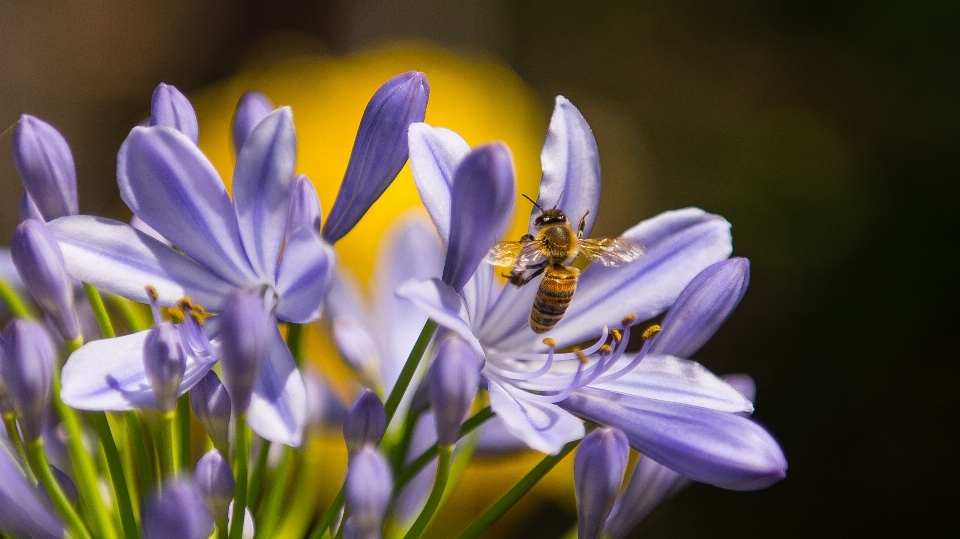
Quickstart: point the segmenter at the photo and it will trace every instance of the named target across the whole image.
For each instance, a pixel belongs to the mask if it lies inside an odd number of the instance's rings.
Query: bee
[[[571,225],[565,213],[557,207],[546,210],[524,194],[541,212],[535,219],[536,235],[526,234],[518,241],[504,241],[496,243],[484,258],[486,262],[499,266],[512,266],[511,272],[503,275],[516,287],[521,287],[543,273],[543,277],[531,310],[530,325],[534,332],[541,334],[553,328],[563,316],[576,290],[580,272],[578,268],[569,266],[579,255],[605,266],[617,266],[637,259],[644,251],[643,246],[635,241],[623,238],[584,239],[583,234],[589,210],[583,215],[576,230]]]

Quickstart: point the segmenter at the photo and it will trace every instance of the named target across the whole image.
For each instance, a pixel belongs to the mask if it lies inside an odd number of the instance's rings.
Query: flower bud
[[[363,114],[345,175],[335,202],[323,230],[323,238],[333,244],[351,230],[374,202],[379,198],[404,166],[409,154],[407,133],[410,124],[423,121],[429,93],[429,86],[423,73],[412,71],[390,78],[372,97]]]
[[[196,114],[188,99],[178,90],[173,86],[161,82],[155,90],[152,96],[150,126],[158,125],[172,127],[187,136],[194,144],[198,144],[198,122]]]
[[[164,412],[169,412],[175,408],[180,386],[186,368],[186,356],[180,341],[180,335],[175,326],[169,322],[162,322],[150,330],[144,342],[143,349],[143,359],[147,381],[154,393],[159,409]]]
[[[25,441],[34,441],[41,435],[44,413],[51,396],[52,373],[54,360],[54,346],[44,328],[32,322],[20,319],[15,319],[8,324],[0,336],[0,346],[3,350],[4,359],[0,366],[0,376],[5,382],[7,395],[15,410]]]
[[[210,449],[198,462],[194,471],[194,479],[198,492],[203,499],[215,520],[227,519],[229,507],[234,495],[235,483],[232,471],[218,449]]]
[[[603,536],[615,539],[624,538],[662,503],[693,481],[663,466],[644,455],[638,461],[625,489],[608,517],[603,529]]]
[[[624,433],[617,428],[599,428],[588,434],[580,444],[574,462],[574,475],[578,513],[578,539],[595,539],[600,537],[601,529],[614,504],[625,473],[629,454],[628,442]]]
[[[355,400],[349,409],[346,416],[343,429],[344,437],[350,455],[354,455],[364,445],[376,445],[382,437],[386,428],[386,413],[383,405],[375,393],[369,390],[364,390]]]
[[[154,492],[145,505],[142,522],[144,539],[207,539],[214,529],[214,521],[192,483],[184,479],[176,479],[162,485],[159,492]]]
[[[54,236],[43,222],[33,219],[27,219],[16,227],[11,244],[11,252],[15,266],[30,294],[45,312],[50,316],[61,335],[67,342],[75,340],[81,335],[80,324],[75,310],[73,285],[66,271],[64,258]]]
[[[364,538],[381,538],[384,518],[391,498],[393,483],[389,465],[381,454],[373,446],[365,446],[358,451],[349,462],[345,482],[345,507],[350,516],[349,520],[355,537]]]
[[[223,447],[227,446],[229,442],[229,430],[231,410],[230,399],[226,389],[215,372],[211,370],[190,390],[190,401],[193,412],[200,422],[215,445]]]
[[[71,504],[76,504],[79,496],[78,490],[75,484],[69,475],[54,466],[50,466],[52,472],[54,477],[64,494]],[[49,502],[53,506],[52,500],[51,502],[43,484],[38,484],[38,491],[42,496],[46,497]]]
[[[44,219],[48,221],[67,215],[79,214],[75,168],[72,154],[66,141],[58,131],[48,124],[30,115],[21,115],[14,134],[14,163],[29,196],[36,205]]]
[[[235,152],[239,154],[244,142],[256,126],[270,113],[274,110],[274,106],[264,94],[256,91],[247,91],[241,97],[235,110],[232,121],[232,138]]]
[[[480,378],[479,358],[469,343],[457,335],[452,334],[441,341],[429,374],[429,391],[438,440],[441,445],[454,445],[459,437],[461,426],[469,411],[477,392]]]
[[[221,343],[222,356],[221,363],[223,382],[227,389],[235,413],[245,413],[249,406],[253,388],[271,340],[275,331],[274,320],[264,304],[264,300],[259,295],[247,290],[234,291],[226,300],[219,318],[221,323]]]
[[[63,529],[50,504],[38,490],[24,477],[21,465],[5,436],[0,436],[0,528],[7,536],[24,537],[63,537]]]

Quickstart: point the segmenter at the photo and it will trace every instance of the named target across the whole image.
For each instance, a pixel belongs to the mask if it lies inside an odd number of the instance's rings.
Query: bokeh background
[[[124,216],[115,185],[115,153],[131,125],[147,114],[151,91],[161,80],[194,94],[230,75],[256,55],[282,57],[311,52],[346,56],[398,39],[509,67],[531,88],[541,134],[545,129],[554,94],[564,94],[582,110],[598,138],[605,183],[596,235],[614,235],[643,218],[667,209],[695,205],[726,216],[734,225],[735,253],[752,259],[751,289],[731,321],[697,357],[715,372],[750,372],[759,386],[756,417],[780,439],[790,463],[787,480],[765,491],[740,494],[697,484],[653,515],[638,531],[637,537],[836,537],[889,534],[918,535],[955,529],[959,486],[960,370],[957,340],[960,261],[960,31],[960,4],[955,2],[705,1],[465,1],[285,0],[125,2],[1,0],[0,9],[0,237],[8,238],[15,225],[20,188],[9,151],[12,126],[24,111],[57,125],[71,144],[77,163],[83,213]],[[533,509],[509,537],[558,537],[574,520],[568,508],[548,503]]]

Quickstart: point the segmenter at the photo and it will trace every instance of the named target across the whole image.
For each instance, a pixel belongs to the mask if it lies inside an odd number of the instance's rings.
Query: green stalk
[[[8,438],[14,446],[19,457],[22,463],[27,464],[28,462],[27,455],[18,430],[15,414],[11,413],[3,414],[3,420],[6,430]],[[35,484],[37,480],[29,466],[25,466],[26,477],[31,483]]]
[[[177,449],[175,441],[176,431],[176,415],[173,411],[161,412],[160,423],[160,440],[157,450],[161,473],[162,478],[167,479],[173,477],[174,473],[179,467],[179,452]]]
[[[243,525],[247,500],[248,472],[248,462],[250,451],[250,432],[246,422],[246,412],[234,414],[235,418],[235,437],[234,460],[235,485],[233,509],[230,530],[229,539],[242,539]]]
[[[287,325],[288,330],[286,339],[288,347],[293,357],[298,368],[302,366],[304,339],[304,329],[302,324],[291,324],[293,323]]]
[[[456,539],[473,539],[477,537],[501,517],[525,495],[552,469],[579,444],[580,440],[575,440],[565,445],[558,454],[547,456],[542,460],[502,497],[489,508],[456,537]]]
[[[137,482],[141,500],[143,495],[149,492],[152,486],[152,467],[148,459],[148,455],[143,436],[143,431],[139,417],[136,411],[131,410],[125,413],[124,416],[127,423],[127,434],[132,456],[135,460]]]
[[[86,417],[99,438],[103,448],[112,482],[115,501],[120,514],[121,524],[125,537],[134,538],[139,536],[139,531],[136,522],[120,455],[107,419],[103,412],[89,412]]]
[[[229,539],[228,534],[228,519],[224,518],[216,521],[216,539]]]
[[[272,533],[277,523],[287,488],[289,474],[294,462],[294,452],[292,448],[286,446],[280,461],[260,508],[260,516],[257,522],[256,537],[273,537]]]
[[[176,450],[178,454],[178,458],[175,462],[175,471],[180,470],[183,466],[188,466],[191,461],[191,439],[190,432],[191,410],[188,393],[179,396],[176,406],[176,429],[177,441]]]
[[[321,539],[327,533],[330,526],[338,514],[344,503],[345,495],[343,485],[328,509],[323,515],[311,534],[309,539]]]
[[[434,484],[425,505],[414,523],[405,536],[405,539],[418,539],[426,530],[438,510],[445,491],[450,470],[454,445],[445,445],[438,448],[438,454],[439,458],[437,472]]]
[[[402,434],[399,440],[390,450],[390,461],[391,467],[395,474],[401,469],[406,458],[413,435],[416,429],[416,425],[420,416],[420,412],[410,412],[404,419]]]
[[[131,330],[135,332],[142,331],[150,328],[153,324],[152,318],[142,304],[133,301],[110,293],[107,298],[114,307]]]
[[[63,518],[70,535],[78,539],[93,539],[76,510],[67,498],[52,472],[50,465],[44,452],[42,438],[38,438],[27,443],[26,450],[30,466],[44,488],[57,510]]]
[[[257,458],[250,478],[250,482],[248,490],[248,506],[252,512],[256,513],[260,493],[265,475],[269,457],[271,442],[267,440],[261,440]],[[257,523],[257,530],[261,528],[261,520],[258,516]]]
[[[29,320],[36,320],[36,317],[21,297],[4,279],[0,278],[0,298],[8,307],[12,315],[17,318],[21,318]]]
[[[393,388],[385,404],[387,423],[389,425],[397,411],[401,401],[409,386],[430,341],[438,325],[433,320],[428,320],[424,326],[414,346],[409,355],[394,387]]]
[[[113,326],[99,291],[92,285],[88,283],[83,283],[84,288],[99,325],[101,332],[105,338],[111,338],[116,336]]]

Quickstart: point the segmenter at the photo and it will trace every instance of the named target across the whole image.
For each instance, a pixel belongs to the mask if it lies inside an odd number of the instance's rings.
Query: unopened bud
[[[355,400],[348,411],[344,423],[343,431],[349,454],[353,455],[365,445],[376,445],[382,437],[386,428],[386,413],[383,405],[375,393],[369,390],[364,390]]]
[[[143,359],[147,380],[154,393],[158,408],[164,412],[172,411],[175,407],[186,366],[186,356],[180,341],[179,332],[175,326],[169,322],[162,322],[149,331],[143,345]]]
[[[54,346],[44,328],[32,322],[20,319],[15,319],[9,323],[0,335],[0,346],[3,350],[4,359],[0,364],[0,375],[5,383],[7,396],[15,411],[25,440],[29,442],[38,439],[42,432],[44,413],[51,396],[52,373],[54,361]]]
[[[224,386],[225,384],[235,413],[245,413],[249,406],[254,385],[260,371],[260,367],[269,348],[269,344],[276,330],[273,319],[260,296],[252,291],[239,290],[232,293],[226,300],[219,318],[221,323],[221,344],[222,355],[221,364]]]
[[[229,441],[229,430],[231,411],[231,403],[226,389],[215,372],[211,370],[190,390],[190,396],[191,408],[198,419],[215,445],[225,447]]]
[[[175,479],[165,484],[147,500],[144,510],[142,523],[144,539],[207,539],[214,529],[214,520],[191,482],[184,479]]]
[[[348,465],[344,487],[345,491],[345,507],[350,516],[350,521],[357,538],[380,537],[384,519],[391,498],[393,483],[390,467],[383,456],[373,446],[365,446],[355,454]]]
[[[578,539],[595,539],[599,537],[602,527],[616,500],[626,469],[629,453],[629,446],[625,434],[617,428],[600,428],[588,434],[580,444],[574,462],[574,476],[578,514]]]
[[[229,465],[217,449],[212,449],[199,460],[194,471],[194,478],[197,489],[215,520],[227,519],[229,507],[234,495],[235,483],[234,477]]]
[[[459,437],[461,426],[469,411],[477,392],[480,378],[479,358],[473,348],[462,338],[454,333],[442,340],[438,348],[437,355],[430,369],[429,390],[438,439],[440,445],[453,445]]]

